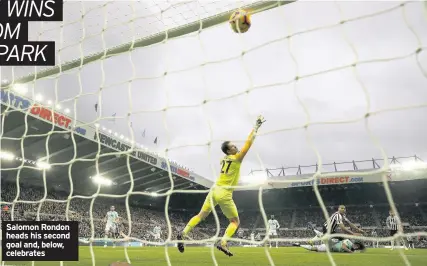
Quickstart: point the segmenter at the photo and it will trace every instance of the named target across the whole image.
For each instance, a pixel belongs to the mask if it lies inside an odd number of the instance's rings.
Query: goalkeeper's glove
[[[255,131],[257,131],[266,120],[265,120],[263,116],[259,115],[257,119],[254,127]]]

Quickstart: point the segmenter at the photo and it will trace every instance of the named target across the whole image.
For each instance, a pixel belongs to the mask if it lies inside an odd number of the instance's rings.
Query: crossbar
[[[131,51],[132,49],[144,47],[163,42],[165,40],[175,38],[214,26],[226,22],[234,10],[230,10],[205,19],[180,26],[142,38],[87,56],[83,58],[79,58],[51,68],[45,69],[17,79],[8,84],[3,84],[3,87],[8,87],[14,84],[22,84],[34,81],[79,67],[101,59],[111,57],[126,52]],[[257,13],[295,2],[296,0],[292,1],[262,1],[242,7],[242,9],[250,10],[252,14]]]

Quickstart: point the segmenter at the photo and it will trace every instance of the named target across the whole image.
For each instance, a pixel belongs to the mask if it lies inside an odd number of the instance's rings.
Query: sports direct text
[[[342,177],[325,177],[316,179],[317,186],[318,185],[333,185],[338,184],[357,183],[361,183],[365,180],[364,179],[363,177],[353,177],[346,176]],[[315,180],[311,180],[311,181],[298,182],[294,182],[290,184],[290,187],[294,187],[311,186],[313,185]]]

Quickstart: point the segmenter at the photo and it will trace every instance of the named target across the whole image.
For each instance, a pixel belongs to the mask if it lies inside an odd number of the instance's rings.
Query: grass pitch
[[[368,249],[366,253],[358,254],[332,254],[337,266],[344,266],[396,266],[405,265],[404,261],[397,250],[381,249]],[[291,266],[315,266],[331,265],[326,254],[307,251],[300,248],[286,247],[268,249],[276,266],[282,265]],[[231,249],[234,253],[234,257],[227,257],[221,252],[214,250],[214,254],[218,265],[235,266],[265,266],[270,265],[267,257],[265,248],[256,247],[252,248],[232,247]],[[111,248],[93,247],[96,264],[92,264],[92,259],[89,247],[80,247],[79,262],[63,262],[64,266],[87,266],[91,265],[104,266],[108,266],[110,263],[119,261],[126,262],[124,247]],[[171,247],[167,249],[171,264],[178,266],[201,266],[214,265],[211,254],[211,248],[203,247],[187,247],[184,254],[179,253],[176,248]],[[129,257],[133,266],[140,265],[151,266],[167,265],[165,247],[131,247],[127,249]],[[403,251],[406,255],[411,265],[416,266],[427,266],[427,249],[417,249],[415,250]],[[60,262],[35,262],[35,266],[47,266],[60,265]],[[30,262],[5,262],[4,265],[24,266],[33,264]]]

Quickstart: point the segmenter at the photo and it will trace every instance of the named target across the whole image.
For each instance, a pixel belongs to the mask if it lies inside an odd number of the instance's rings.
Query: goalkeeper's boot
[[[222,242],[222,241],[218,244],[217,245],[217,249],[221,251],[225,254],[230,257],[233,256],[233,252],[232,254],[230,250],[229,250],[226,242]]]
[[[292,246],[299,247],[300,247],[300,243],[293,243]]]
[[[180,242],[179,241],[177,245],[179,252],[183,253],[185,249],[184,247],[184,243]],[[183,240],[183,238],[182,234],[178,234],[177,236],[177,240]]]

